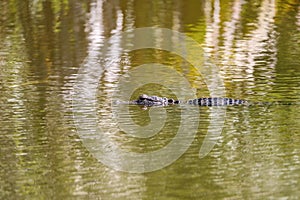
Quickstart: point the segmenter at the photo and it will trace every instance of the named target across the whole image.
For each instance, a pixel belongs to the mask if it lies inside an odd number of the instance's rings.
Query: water
[[[298,199],[300,182],[300,116],[299,112],[300,92],[300,63],[298,58],[300,50],[300,5],[298,1],[280,2],[263,0],[254,2],[234,1],[223,2],[217,1],[152,1],[146,3],[142,1],[91,1],[81,2],[76,0],[63,2],[49,1],[1,1],[0,32],[0,132],[0,199],[269,199]],[[134,99],[143,93],[187,100],[196,96],[209,96],[225,92],[225,96],[254,101],[292,101],[294,105],[246,106],[236,106],[217,108],[199,108],[195,106],[177,106],[147,109],[132,105],[115,105],[113,101]],[[187,44],[175,34],[170,37],[164,37],[158,27],[171,29],[182,33],[198,42],[200,47]],[[134,29],[143,27],[157,27],[156,32],[134,37]],[[129,51],[132,37],[137,45],[146,44],[157,48]],[[181,55],[157,47],[180,50]],[[220,85],[220,77],[224,83],[224,91]],[[124,37],[125,30],[131,33]],[[131,158],[126,152],[133,153]]]

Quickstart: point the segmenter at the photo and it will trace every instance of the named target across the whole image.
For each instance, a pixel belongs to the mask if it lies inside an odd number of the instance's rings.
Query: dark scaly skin
[[[222,97],[209,97],[207,98],[200,98],[196,99],[188,100],[187,104],[192,104],[202,106],[219,106],[236,105],[247,105],[248,103],[248,102],[244,100],[234,99]]]

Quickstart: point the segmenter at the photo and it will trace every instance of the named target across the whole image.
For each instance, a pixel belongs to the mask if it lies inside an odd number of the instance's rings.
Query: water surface
[[[234,0],[226,1],[109,1],[24,1],[1,1],[0,30],[0,132],[0,199],[267,199],[297,199],[300,195],[300,113],[300,63],[299,59],[300,45],[300,4],[297,0],[287,2],[263,0],[254,2]],[[226,96],[260,102],[279,101],[293,102],[292,105],[249,106],[226,107],[226,117],[224,123],[212,123],[217,116],[214,108],[204,108],[179,106],[145,109],[135,106],[119,105],[118,109],[128,108],[129,112],[117,113],[112,102],[117,98],[128,100],[122,94],[127,94],[133,99],[144,93],[183,99],[211,95],[206,78],[213,84],[217,77],[205,77],[189,62],[176,54],[159,49],[143,49],[130,52],[124,51],[122,32],[142,27],[155,27],[166,28],[186,34],[199,43],[207,60],[203,64],[209,70],[212,65],[217,67],[224,82]],[[103,134],[112,141],[107,148],[116,146],[131,152],[146,153],[161,149],[172,142],[183,123],[196,125],[195,134],[191,139],[192,128],[186,130],[186,136],[180,136],[180,141],[193,140],[186,152],[168,166],[148,173],[130,173],[117,171],[96,159],[86,146],[78,132],[82,128],[87,132],[95,127],[100,127]],[[99,77],[88,77],[91,83],[96,82],[94,89],[96,93],[95,103],[96,117],[85,115],[93,92],[87,88],[87,97],[74,98],[80,69],[97,70]],[[134,124],[127,124],[127,130],[159,124],[153,136],[146,138],[133,137],[120,128],[122,120],[132,120]],[[222,133],[212,138],[215,144],[207,156],[199,159],[199,153],[210,128],[218,130],[221,126]],[[158,63],[169,66],[158,71],[136,71],[142,64]],[[159,84],[145,84],[134,89],[120,85],[120,80],[126,85],[159,78],[165,80]],[[74,117],[74,101],[83,103],[76,111],[86,117],[84,127],[78,127],[78,122]],[[169,70],[180,74],[189,86],[172,75]],[[171,46],[181,42],[173,38]],[[157,39],[153,44],[169,41]],[[204,55],[193,55],[200,60]],[[188,88],[192,88],[196,95],[191,94]],[[125,161],[116,164],[129,164]]]

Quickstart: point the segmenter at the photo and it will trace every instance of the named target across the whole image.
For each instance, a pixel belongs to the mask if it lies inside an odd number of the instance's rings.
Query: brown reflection
[[[48,0],[39,2],[35,2],[24,0],[16,4],[17,14],[22,28],[29,61],[31,61],[32,71],[40,76],[45,78],[52,68],[56,68],[57,63],[67,67],[66,69],[70,70],[70,66],[74,67],[81,63],[84,56],[84,50],[86,46],[84,26],[86,13],[88,11],[89,1],[82,3],[77,1],[55,2]],[[65,70],[59,69],[61,74]]]

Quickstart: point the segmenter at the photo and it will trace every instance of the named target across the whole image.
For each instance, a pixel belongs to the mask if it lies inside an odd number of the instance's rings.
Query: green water
[[[300,195],[300,59],[300,4],[298,0],[282,1],[269,0],[253,1],[230,0],[226,1],[142,1],[135,0],[113,1],[80,1],[76,0],[62,1],[39,0],[35,1],[11,1],[1,1],[0,33],[0,199],[298,199]],[[290,101],[293,105],[247,106],[237,106],[218,108],[199,108],[195,106],[175,106],[147,109],[136,106],[116,105],[115,100],[127,100],[136,98],[143,93],[170,97],[184,100],[198,96],[209,96],[224,92],[225,96],[253,101]],[[178,32],[194,40],[199,45],[196,49],[177,36]],[[150,48],[127,51],[133,41],[138,45],[146,41]],[[148,31],[138,37],[135,33],[136,28],[152,27],[153,33]],[[137,157],[126,157],[115,149],[125,152],[134,152]],[[177,31],[167,37],[161,30]],[[168,48],[179,49],[182,54],[171,53]],[[166,149],[165,153],[142,157]],[[199,158],[203,149],[207,153]]]

